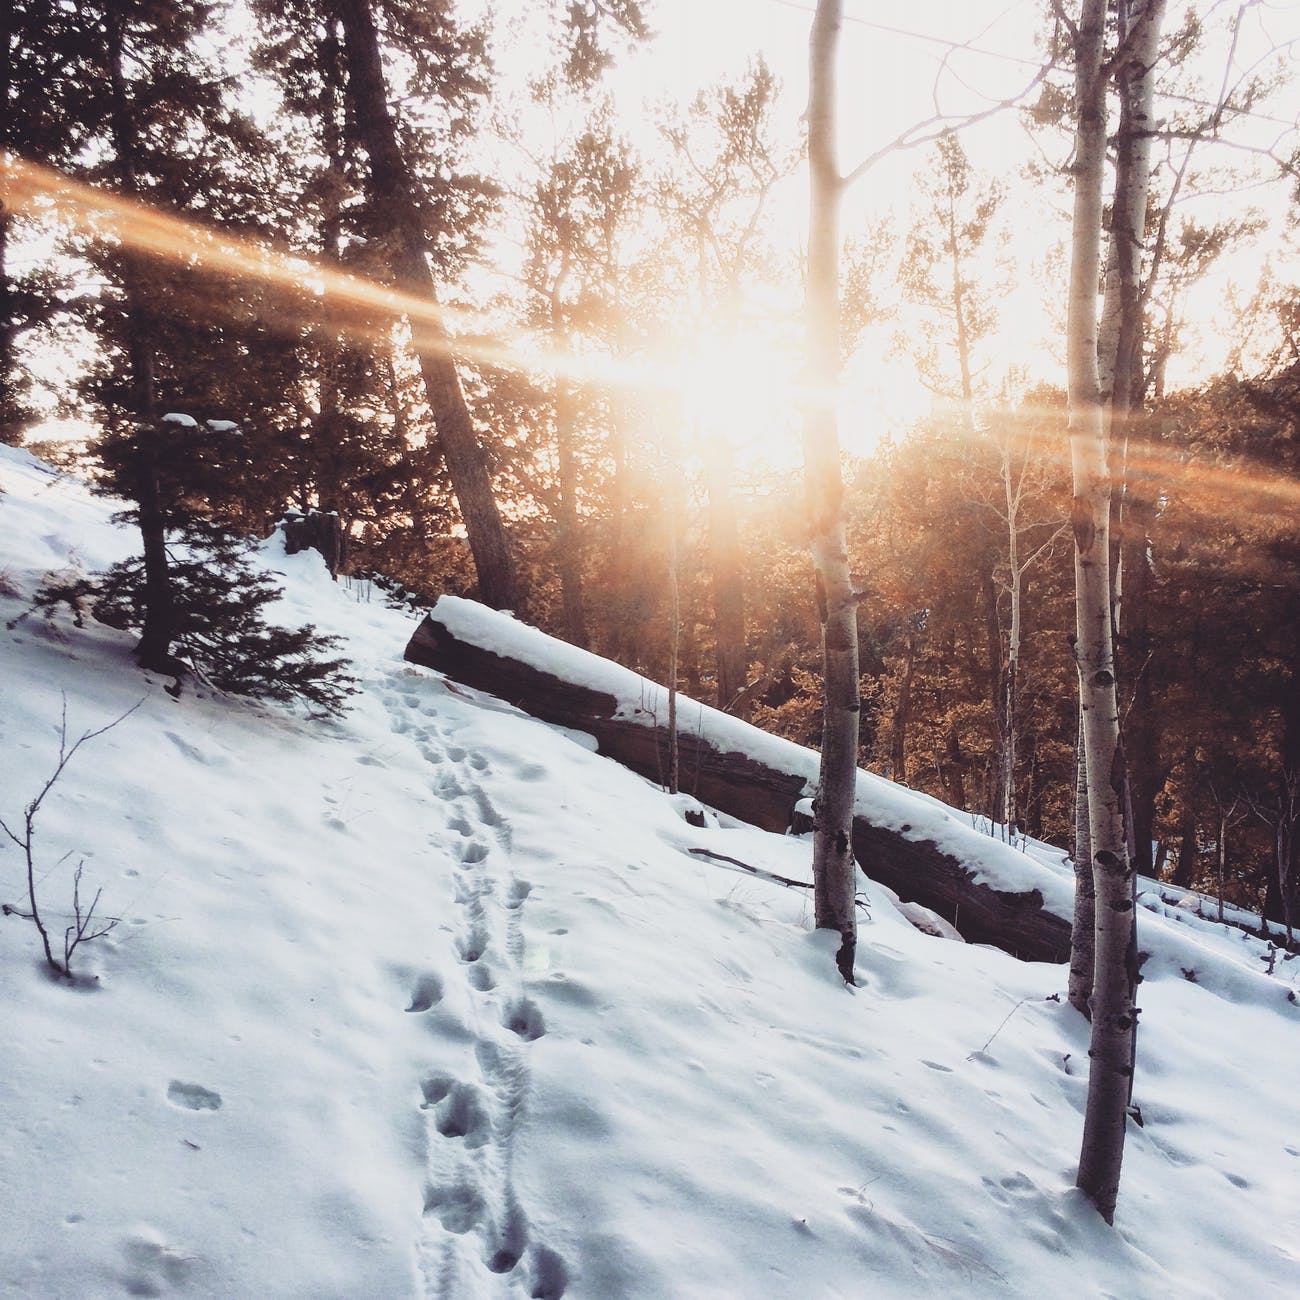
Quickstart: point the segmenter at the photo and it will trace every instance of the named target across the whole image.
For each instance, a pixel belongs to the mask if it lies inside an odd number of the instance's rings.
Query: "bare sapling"
[[[140,707],[141,700],[108,724],[85,732],[69,745],[68,738],[66,697],[64,697],[60,721],[58,758],[55,767],[35,797],[26,805],[20,830],[16,830],[0,816],[0,830],[23,852],[26,867],[27,909],[8,903],[0,904],[0,911],[33,922],[40,936],[47,964],[54,973],[71,981],[73,952],[82,944],[103,937],[116,927],[120,918],[97,915],[103,889],[97,889],[88,906],[83,904],[81,893],[84,862],[78,864],[73,877],[72,913],[63,935],[61,960],[56,954],[44,912],[38,900],[35,844],[37,819],[44,802],[62,776],[69,762],[82,746],[116,727]]]

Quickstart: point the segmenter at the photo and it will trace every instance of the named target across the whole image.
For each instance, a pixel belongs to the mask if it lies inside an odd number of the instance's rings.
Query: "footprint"
[[[470,837],[473,833],[473,828],[464,816],[457,814],[448,823],[448,828],[465,837]]]
[[[445,1230],[456,1234],[466,1234],[480,1222],[485,1210],[483,1196],[477,1188],[466,1182],[438,1187],[426,1186],[423,1208],[424,1216],[437,1218]]]
[[[530,895],[532,888],[531,884],[524,880],[516,878],[510,882],[506,897],[506,906],[513,911],[521,908],[524,902]]]
[[[421,1104],[421,1109],[432,1109],[449,1094],[455,1081],[450,1076],[438,1074],[426,1079],[421,1085],[421,1089],[424,1100]]]
[[[454,897],[456,902],[475,909],[478,915],[482,913],[481,900],[492,895],[494,888],[492,880],[477,880],[458,872],[456,878]]]
[[[404,1009],[408,1012],[424,1012],[429,1010],[440,1002],[443,996],[443,986],[440,978],[430,972],[418,978],[412,991],[410,1004]]]
[[[505,1274],[514,1269],[522,1257],[527,1244],[528,1230],[522,1211],[512,1196],[504,1223],[498,1231],[492,1234],[493,1239],[489,1242],[490,1252],[487,1257],[488,1268],[494,1273]]]
[[[126,1293],[133,1296],[156,1297],[164,1295],[166,1291],[184,1284],[191,1269],[192,1259],[166,1243],[159,1233],[149,1230],[131,1236],[123,1242],[122,1249],[128,1267],[121,1278]]]
[[[465,750],[458,746],[449,746],[447,749],[447,756],[452,762],[457,763],[463,762],[467,756]]]
[[[528,998],[518,998],[507,1004],[503,1010],[502,1021],[503,1025],[523,1041],[534,1041],[545,1035],[545,1022],[540,1008]]]
[[[554,1251],[546,1247],[540,1247],[534,1253],[532,1261],[533,1284],[530,1293],[531,1300],[560,1300],[567,1288],[569,1280],[568,1271],[561,1257]]]
[[[436,1128],[445,1137],[463,1139],[467,1147],[477,1147],[486,1144],[490,1137],[490,1120],[481,1096],[474,1086],[456,1082],[437,1107]]]
[[[539,781],[545,778],[547,774],[547,769],[539,764],[528,762],[521,765],[517,771],[518,779],[528,782]]]
[[[495,988],[496,981],[489,967],[484,962],[478,961],[471,966],[468,973],[468,979],[471,987],[480,992],[488,992]]]
[[[461,862],[465,865],[475,865],[483,862],[488,854],[488,847],[480,841],[470,841],[461,848],[459,854]]]
[[[223,1102],[220,1094],[196,1084],[173,1080],[168,1083],[167,1097],[174,1105],[194,1111],[209,1110],[215,1111],[221,1108]]]
[[[478,961],[485,953],[487,946],[487,936],[481,927],[475,926],[468,935],[462,936],[455,941],[455,947],[462,961],[469,965]]]

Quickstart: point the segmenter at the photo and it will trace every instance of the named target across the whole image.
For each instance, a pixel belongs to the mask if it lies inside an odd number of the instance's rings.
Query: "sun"
[[[786,470],[802,464],[802,409],[811,396],[803,381],[803,339],[792,329],[783,336],[755,334],[704,337],[665,368],[665,379],[679,400],[681,429],[687,452],[707,439],[724,440],[738,468]],[[863,346],[846,363],[838,386],[837,411],[841,446],[849,455],[868,456],[883,439],[898,435],[930,413],[931,398],[906,360]]]

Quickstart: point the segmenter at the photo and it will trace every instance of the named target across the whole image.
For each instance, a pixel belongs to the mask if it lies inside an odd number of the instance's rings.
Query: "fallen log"
[[[971,942],[988,943],[1024,960],[1059,962],[1068,960],[1071,902],[1067,878],[963,823],[960,814],[870,773],[860,772],[853,835],[854,852],[866,875],[944,917]],[[592,736],[598,751],[662,785],[668,770],[666,689],[618,665],[568,645],[473,602],[444,595],[418,627],[405,649],[405,659],[507,701],[541,720]],[[682,789],[724,813],[777,833],[789,829],[798,802],[814,792],[819,755],[680,695],[677,708]]]

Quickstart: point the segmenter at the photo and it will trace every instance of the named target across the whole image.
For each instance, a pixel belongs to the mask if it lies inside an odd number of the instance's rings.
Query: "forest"
[[[51,573],[42,598],[139,630],[144,668],[179,675],[207,646],[206,678],[231,690],[260,687],[213,629],[248,637],[283,689],[337,706],[347,690],[326,638],[256,623],[264,592],[239,566],[239,546],[290,513],[336,515],[339,565],[423,606],[444,592],[472,596],[802,744],[822,744],[824,642],[808,542],[832,506],[844,531],[858,652],[858,764],[941,798],[998,836],[1075,843],[1079,713],[1065,292],[1071,184],[1080,173],[1080,24],[1049,4],[1031,16],[1039,66],[1013,68],[1002,99],[952,107],[939,95],[966,46],[952,39],[935,76],[934,110],[832,179],[836,200],[853,195],[830,246],[834,319],[803,318],[829,266],[817,233],[790,216],[818,171],[819,120],[743,32],[715,82],[632,104],[620,78],[655,45],[656,12],[632,0],[516,3],[489,12],[450,0],[13,0],[1,28],[0,439],[31,446],[132,504],[143,555],[114,573]],[[1294,229],[1300,172],[1292,33],[1277,37],[1254,4],[1143,5],[1102,5],[1112,115],[1102,163],[1146,205],[1135,242],[1118,188],[1100,213],[1109,258],[1091,296],[1127,295],[1107,400],[1124,400],[1108,431],[1109,571],[1129,853],[1136,868],[1292,923],[1300,810],[1300,536],[1300,283]],[[843,449],[800,483],[807,411],[833,412],[825,385],[838,385]],[[864,383],[922,395],[908,410],[858,394]],[[1124,130],[1142,81],[1153,126]],[[906,171],[904,183],[869,193],[876,167]],[[983,132],[994,117],[1006,127],[996,165]]]

